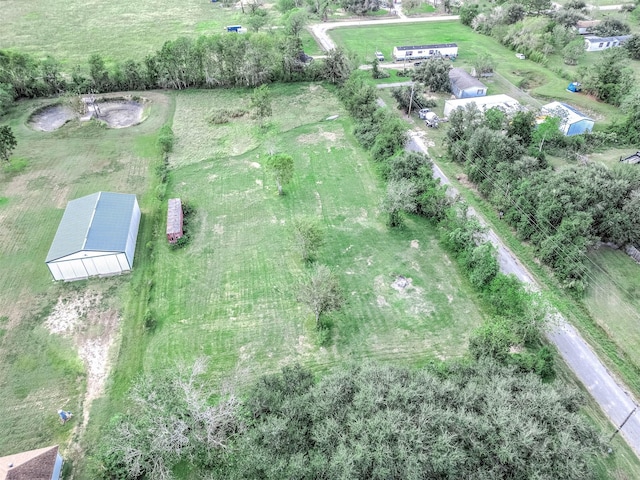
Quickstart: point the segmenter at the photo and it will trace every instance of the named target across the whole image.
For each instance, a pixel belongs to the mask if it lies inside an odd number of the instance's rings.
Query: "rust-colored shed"
[[[176,241],[183,236],[183,213],[181,201],[178,197],[173,199],[169,199],[168,203],[167,226],[166,233],[168,242],[173,245]]]

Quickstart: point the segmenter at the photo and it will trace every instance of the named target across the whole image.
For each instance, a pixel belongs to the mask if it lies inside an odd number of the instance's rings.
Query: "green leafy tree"
[[[13,103],[14,99],[13,91],[13,87],[9,84],[4,83],[0,83],[0,116],[4,115]]]
[[[237,461],[225,478],[259,478],[267,480],[287,478],[310,480],[315,478],[384,479],[495,479],[556,478],[566,480],[587,480],[595,477],[590,460],[601,451],[603,444],[580,412],[583,396],[577,391],[557,382],[545,383],[538,376],[485,359],[478,362],[440,364],[418,370],[391,366],[362,363],[326,375],[314,382],[312,373],[299,367],[261,380],[248,396],[247,429],[238,442],[234,457]]]
[[[631,30],[629,25],[615,18],[607,17],[597,25],[593,29],[594,34],[603,37],[625,35],[629,34]]]
[[[331,270],[325,265],[315,265],[310,273],[305,276],[299,283],[298,287],[297,298],[299,302],[304,304],[310,309],[314,316],[316,324],[316,328],[322,329],[321,316],[324,314],[341,308],[344,302],[344,297],[338,280]]]
[[[485,124],[489,129],[501,131],[506,121],[506,116],[505,112],[501,109],[497,107],[492,107],[484,112]]]
[[[272,102],[271,93],[267,85],[261,85],[253,90],[250,102],[250,107],[253,111],[255,116],[259,121],[262,126],[266,118],[270,117],[272,114]]]
[[[324,232],[321,226],[317,220],[308,218],[299,218],[293,220],[292,225],[295,248],[299,251],[303,261],[308,262],[315,260],[318,251],[324,243]]]
[[[450,92],[450,88],[449,71],[451,67],[450,61],[443,58],[431,58],[422,62],[419,66],[414,69],[412,76],[412,80],[422,83],[432,92]]]
[[[633,74],[631,70],[628,66],[628,58],[625,50],[621,48],[615,48],[604,51],[594,64],[587,68],[581,69],[584,90],[595,95],[600,100],[613,105],[619,105],[633,84]]]
[[[562,55],[564,63],[568,65],[577,65],[579,61],[585,54],[584,41],[581,39],[577,39],[567,44],[562,50]]]
[[[12,130],[9,126],[0,126],[0,155],[4,160],[8,162],[11,154],[17,145],[17,142]]]
[[[251,12],[247,21],[248,26],[250,31],[255,32],[259,31],[269,23],[269,16],[267,10],[260,8],[258,8]]]
[[[640,34],[634,34],[625,42],[624,47],[627,51],[630,57],[635,60],[640,60]]]
[[[421,108],[433,108],[436,106],[436,102],[432,99],[428,99],[420,93],[420,89],[407,86],[403,86],[391,89],[391,94],[398,104],[398,109],[402,110],[406,113],[408,113],[410,105],[414,112],[419,110]]]
[[[403,219],[403,213],[412,213],[416,211],[417,207],[417,198],[418,190],[415,182],[404,178],[390,180],[387,185],[386,194],[381,204],[381,208],[388,216],[387,225],[393,228],[402,226],[404,222]]]
[[[482,75],[489,74],[493,73],[495,66],[495,62],[494,58],[490,55],[485,53],[481,53],[475,58],[473,62],[473,67],[476,73],[476,76],[481,77]]]
[[[341,0],[340,3],[341,7],[346,11],[353,13],[357,15],[364,15],[369,12],[379,10],[379,0]]]
[[[531,143],[533,132],[536,126],[534,113],[529,111],[518,111],[511,119],[508,125],[507,132],[507,136],[517,138],[520,144],[526,147]]]
[[[473,21],[480,13],[478,4],[467,4],[465,3],[463,7],[460,8],[459,12],[460,20],[462,24],[470,27]]]
[[[307,12],[301,9],[297,9],[292,11],[287,15],[286,20],[285,27],[287,35],[299,39],[301,34],[309,20],[309,17]]]
[[[266,164],[267,171],[270,172],[276,182],[279,195],[284,195],[283,186],[289,183],[293,177],[294,167],[294,162],[292,156],[285,154],[273,154],[268,157]]]
[[[323,77],[331,83],[338,84],[343,84],[348,79],[352,69],[351,63],[343,49],[339,47],[328,52],[324,61]]]

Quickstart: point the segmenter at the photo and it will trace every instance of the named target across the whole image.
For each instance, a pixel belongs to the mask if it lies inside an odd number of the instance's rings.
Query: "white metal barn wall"
[[[125,251],[128,262],[128,269],[130,270],[133,266],[134,257],[137,238],[140,220],[141,216],[141,212],[138,204],[137,199],[135,199],[133,209]]]
[[[90,276],[104,276],[115,275],[130,271],[131,268],[125,253],[121,252],[79,252],[79,253],[48,263],[49,268],[55,280],[75,280],[87,278]]]

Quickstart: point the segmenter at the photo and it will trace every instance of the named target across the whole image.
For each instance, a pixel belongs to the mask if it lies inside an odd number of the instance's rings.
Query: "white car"
[[[527,57],[524,54],[520,53],[516,53],[515,55],[518,59],[523,60]]]
[[[383,56],[382,52],[376,51],[375,53],[375,57],[376,57],[378,61],[383,62],[385,59],[384,54]]]

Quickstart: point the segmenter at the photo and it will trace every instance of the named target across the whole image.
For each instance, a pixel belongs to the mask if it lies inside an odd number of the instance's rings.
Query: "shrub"
[[[172,151],[174,142],[174,135],[172,130],[169,125],[164,125],[160,130],[157,141],[159,147],[163,153],[168,153]]]

